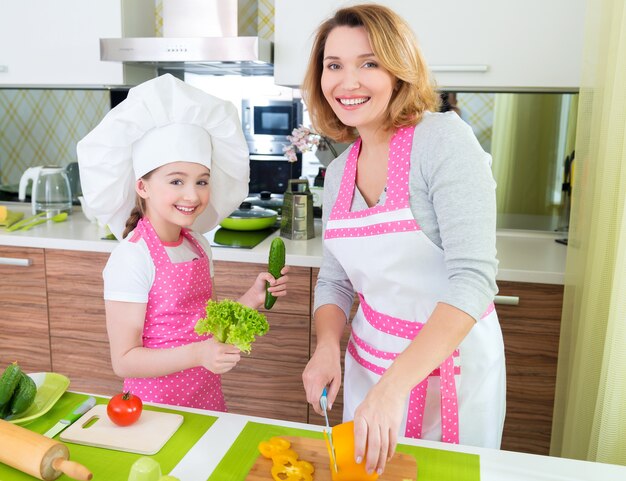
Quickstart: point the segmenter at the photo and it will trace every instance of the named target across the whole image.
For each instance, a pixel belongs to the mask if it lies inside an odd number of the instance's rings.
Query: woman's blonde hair
[[[122,238],[126,238],[129,233],[135,229],[140,219],[144,217],[146,210],[145,200],[137,194],[135,194],[135,205],[132,210],[126,222],[124,232],[123,230]],[[148,180],[152,174],[156,169],[155,169],[142,176],[142,180]]]
[[[302,87],[303,98],[308,108],[313,126],[319,133],[341,142],[350,142],[358,138],[358,132],[353,127],[347,126],[340,121],[325,98],[321,86],[324,52],[327,39],[333,29],[340,26],[355,27],[365,27],[373,52],[380,61],[382,67],[396,77],[397,84],[391,98],[383,128],[388,129],[417,124],[425,111],[437,110],[439,98],[431,82],[430,75],[414,34],[401,17],[389,8],[375,4],[361,4],[340,9],[318,27]]]

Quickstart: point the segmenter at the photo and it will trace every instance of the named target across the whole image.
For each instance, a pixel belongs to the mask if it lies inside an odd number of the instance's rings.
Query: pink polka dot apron
[[[353,419],[355,410],[396,357],[408,346],[423,326],[449,286],[443,251],[424,235],[411,211],[409,201],[409,174],[414,127],[398,129],[391,140],[388,168],[387,195],[384,203],[359,211],[351,211],[360,145],[360,138],[353,146],[347,158],[338,196],[328,220],[324,234],[325,246],[343,267],[360,299],[360,306],[351,324],[352,330],[345,358],[344,399],[344,420]],[[492,304],[455,352],[425,379],[413,389],[408,399],[400,434],[408,437],[499,448],[505,409],[505,373],[502,337],[496,313]]]
[[[207,339],[196,334],[194,328],[197,320],[205,316],[206,301],[211,297],[212,287],[208,257],[198,242],[186,229],[182,229],[182,233],[195,247],[198,253],[198,258],[188,262],[172,263],[162,243],[149,221],[145,218],[140,220],[135,230],[135,235],[139,235],[145,240],[155,266],[155,276],[153,285],[149,293],[143,335],[143,345],[148,348],[162,349],[185,345]],[[221,411],[226,411],[220,376],[202,367],[196,367],[165,376],[146,378],[128,378],[124,380],[124,391],[129,390],[139,396],[143,401],[147,401]]]

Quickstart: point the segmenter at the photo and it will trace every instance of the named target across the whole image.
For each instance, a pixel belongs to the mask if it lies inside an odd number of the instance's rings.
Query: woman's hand
[[[318,414],[323,415],[319,402],[324,387],[329,386],[327,393],[328,408],[331,409],[340,387],[341,383],[341,374],[340,351],[339,346],[333,347],[323,344],[318,344],[302,375],[307,400]]]
[[[364,400],[355,411],[354,422],[355,448],[355,462],[360,463],[364,457],[366,461],[366,470],[370,473],[377,471],[379,475],[384,471],[386,463],[393,455],[396,449],[398,434],[405,410],[405,397],[389,383],[382,380],[369,391]]]
[[[212,337],[210,339],[193,344],[196,354],[198,360],[197,365],[201,366],[216,374],[223,374],[234,368],[241,358],[241,351],[236,347],[232,345],[219,342]]]
[[[268,282],[270,286],[268,290],[274,297],[284,297],[287,293],[287,284],[289,280],[288,273],[290,269],[289,266],[285,266],[281,271],[281,275],[277,280],[268,272],[263,272],[257,275],[257,277],[255,281],[248,291],[237,301],[251,308],[257,309],[263,305],[264,305],[265,299],[266,282]]]

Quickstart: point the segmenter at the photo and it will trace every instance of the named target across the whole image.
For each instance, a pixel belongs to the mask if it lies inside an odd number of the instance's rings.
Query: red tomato
[[[111,398],[107,406],[107,413],[112,422],[120,426],[127,426],[136,422],[141,415],[143,405],[141,399],[137,396],[129,392],[119,393]]]

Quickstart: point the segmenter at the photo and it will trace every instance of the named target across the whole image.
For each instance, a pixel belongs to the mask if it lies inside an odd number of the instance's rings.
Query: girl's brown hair
[[[124,232],[123,230],[122,238],[126,238],[129,233],[135,229],[139,221],[145,214],[146,208],[145,204],[145,200],[137,194],[135,194],[135,205],[132,210],[126,222]],[[142,176],[142,180],[148,180],[154,171],[154,170]]]
[[[321,88],[321,82],[325,44],[330,33],[335,28],[341,26],[365,28],[374,53],[384,68],[397,78],[397,84],[391,98],[383,128],[388,129],[417,124],[425,111],[437,110],[439,98],[432,84],[426,62],[422,55],[414,34],[402,18],[389,8],[374,4],[363,4],[340,9],[330,18],[322,23],[317,31],[302,87],[303,97],[307,105],[313,126],[321,134],[341,142],[351,142],[359,136],[355,128],[347,126],[340,121],[325,98]]]

